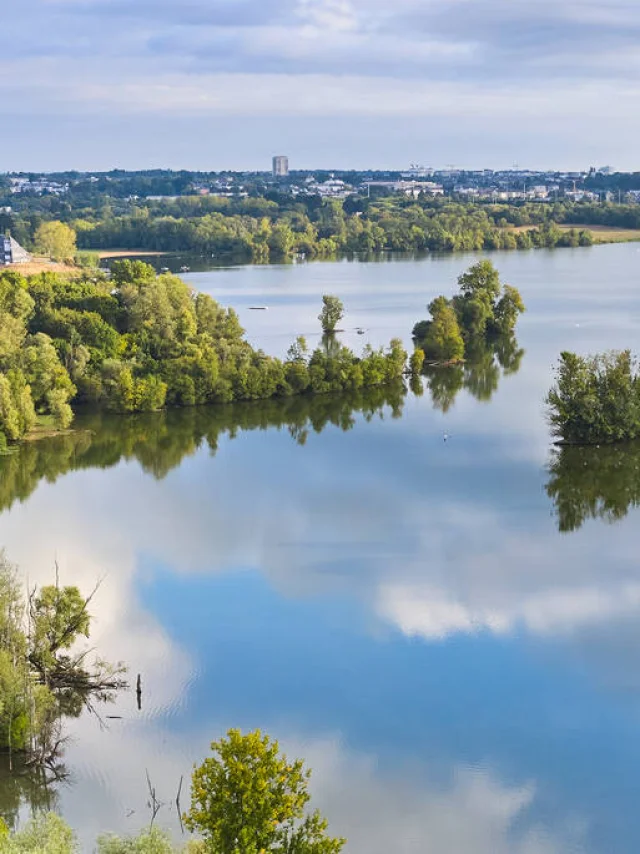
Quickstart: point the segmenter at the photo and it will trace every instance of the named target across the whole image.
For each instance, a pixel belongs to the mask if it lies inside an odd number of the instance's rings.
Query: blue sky
[[[0,169],[98,168],[164,166],[191,168],[267,168],[272,153],[287,152],[295,167],[403,167],[413,160],[429,165],[575,167],[609,164],[628,169],[636,167],[634,140],[640,127],[636,106],[640,85],[639,0],[535,0],[277,0],[20,0],[3,19],[0,89],[5,113],[0,148]]]

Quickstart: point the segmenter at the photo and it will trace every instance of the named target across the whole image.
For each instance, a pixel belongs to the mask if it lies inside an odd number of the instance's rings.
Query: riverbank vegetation
[[[284,362],[250,346],[233,309],[225,310],[206,294],[196,294],[184,282],[169,273],[157,276],[153,268],[141,262],[116,261],[110,277],[85,275],[71,279],[53,275],[24,278],[13,271],[0,273],[0,448],[27,435],[39,416],[49,416],[56,427],[66,429],[73,419],[72,406],[89,402],[123,413],[156,410],[166,406],[186,406],[345,391],[397,381],[403,377],[407,355],[397,338],[386,351],[366,347],[360,358],[330,335],[311,353],[303,337],[296,340]]]
[[[211,744],[212,755],[192,771],[191,806],[183,817],[186,827],[200,838],[182,846],[174,847],[169,836],[153,825],[162,806],[153,799],[151,827],[136,837],[127,839],[106,835],[97,840],[97,854],[171,854],[178,851],[223,854],[339,854],[345,843],[344,839],[327,835],[328,823],[318,811],[310,811],[309,781],[311,774],[302,760],[290,760],[281,751],[278,743],[258,730],[244,734],[232,728],[226,736]],[[0,854],[74,854],[79,850],[71,829],[55,814],[37,816],[22,832],[11,834],[0,818]]]
[[[110,197],[107,193],[85,196],[12,198],[14,211],[0,215],[0,233],[8,231],[28,249],[35,250],[40,241],[36,237],[44,222],[62,223],[72,229],[81,250],[146,250],[150,252],[174,252],[260,263],[288,261],[301,254],[308,258],[329,258],[352,253],[476,251],[588,246],[597,241],[627,239],[640,225],[639,205],[579,203],[562,200],[550,204],[473,202],[424,196],[414,199],[396,195],[377,199],[353,195],[343,200],[293,196],[271,192],[248,197],[182,196],[167,198]],[[597,235],[589,230],[590,225],[601,231]]]
[[[58,584],[33,589],[23,596],[16,571],[0,552],[0,751],[8,754],[11,767],[14,756],[22,756],[32,765],[47,768],[54,776],[62,742],[61,723],[63,716],[76,716],[96,699],[107,700],[124,685],[121,666],[113,667],[100,661],[88,665],[86,653],[73,650],[80,637],[89,638],[91,619],[88,609],[94,594],[85,598],[75,586],[62,587]]]
[[[607,444],[632,440],[640,437],[640,375],[637,364],[627,350],[586,357],[582,357],[570,352],[562,352],[557,370],[555,384],[547,396],[548,416],[553,436],[561,443],[578,445]]]
[[[474,265],[458,278],[459,292],[450,299],[440,295],[429,304],[430,319],[418,322],[412,331],[415,345],[423,350],[427,359],[441,363],[457,363],[464,359],[467,354],[478,348],[486,349],[493,342],[509,342],[513,338],[518,317],[526,309],[517,288],[501,283],[498,272],[490,261],[484,260]]]

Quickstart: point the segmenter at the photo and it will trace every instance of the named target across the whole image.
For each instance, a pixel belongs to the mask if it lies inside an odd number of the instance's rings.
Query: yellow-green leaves
[[[36,232],[34,240],[37,252],[56,261],[73,261],[76,251],[76,233],[70,226],[58,221],[52,221],[41,224]]]
[[[244,735],[238,729],[231,729],[227,736],[211,744],[213,755],[194,770],[192,780],[192,806],[185,818],[186,827],[203,835],[208,850],[217,854],[260,854],[270,852],[291,851],[302,854],[338,854],[345,841],[326,836],[327,823],[316,813],[307,816],[309,772],[300,760],[290,761],[280,753],[279,744],[257,730]]]

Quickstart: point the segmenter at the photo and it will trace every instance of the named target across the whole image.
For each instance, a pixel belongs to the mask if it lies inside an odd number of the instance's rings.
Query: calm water
[[[640,851],[640,527],[640,450],[635,448],[552,458],[542,402],[560,349],[591,350],[638,345],[640,326],[639,251],[628,245],[493,255],[504,279],[520,288],[529,310],[520,324],[519,342],[526,352],[517,373],[486,370],[443,399],[437,378],[426,381],[422,397],[259,405],[124,420],[85,418],[95,434],[47,442],[0,462],[0,541],[31,581],[49,582],[55,557],[65,582],[87,587],[106,575],[96,602],[93,643],[106,658],[123,660],[144,679],[143,710],[136,711],[134,694],[122,695],[101,728],[93,716],[71,723],[66,759],[72,780],[50,794],[86,844],[102,830],[133,831],[148,821],[145,769],[165,803],[158,820],[178,833],[174,801],[179,780],[229,726],[262,727],[312,766],[314,800],[354,854],[565,854],[625,854]],[[253,343],[281,355],[297,333],[314,340],[321,293],[337,293],[347,306],[344,341],[355,347],[405,338],[435,294],[450,291],[473,255],[431,260],[225,269],[189,275],[193,285],[236,307]],[[0,812],[29,794],[28,783],[4,779]]]

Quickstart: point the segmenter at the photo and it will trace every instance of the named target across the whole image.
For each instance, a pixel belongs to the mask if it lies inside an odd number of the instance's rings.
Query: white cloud
[[[539,791],[533,781],[506,785],[492,771],[453,766],[445,781],[430,778],[429,763],[415,762],[409,766],[382,769],[376,756],[347,749],[338,738],[291,732],[275,724],[281,746],[288,756],[301,756],[313,771],[311,784],[312,802],[330,820],[329,833],[346,836],[350,854],[423,854],[426,844],[435,851],[454,851],[458,854],[559,854],[582,839],[586,822],[568,821],[564,827],[542,829],[532,817]],[[189,774],[193,763],[203,760],[210,740],[221,735],[226,727],[214,718],[205,733],[177,734],[163,727],[161,721],[124,721],[113,725],[109,731],[97,732],[94,722],[85,718],[74,729],[77,746],[68,753],[77,777],[74,786],[63,793],[62,807],[71,824],[82,829],[82,839],[86,850],[99,833],[114,828],[132,833],[148,824],[149,816],[146,769],[163,805],[156,822],[177,834],[178,823],[174,804],[180,778],[184,775],[181,803],[183,810],[189,803]]]
[[[140,111],[159,118],[194,117],[204,119],[259,117],[296,122],[296,128],[279,123],[285,142],[298,132],[299,146],[319,159],[328,146],[308,124],[311,117],[337,117],[342,127],[337,152],[352,163],[362,156],[362,144],[352,139],[357,128],[365,139],[367,120],[423,118],[421,135],[443,164],[462,140],[473,137],[469,165],[497,165],[515,147],[514,159],[544,158],[545,163],[570,156],[578,163],[596,157],[633,160],[632,140],[639,130],[635,109],[640,89],[640,67],[635,46],[640,33],[636,2],[597,3],[590,0],[561,4],[548,0],[533,4],[508,0],[396,0],[193,0],[177,3],[162,0],[23,0],[4,23],[1,92],[14,124],[15,152],[20,152],[32,136],[28,126],[49,127],[52,119],[84,120],[94,147],[103,137],[96,116],[115,123]],[[135,134],[111,140],[116,160],[136,147]],[[180,129],[171,126],[158,149],[167,154],[179,147]],[[59,143],[78,159],[83,152],[78,131]],[[237,152],[240,121],[227,122],[228,152]],[[390,137],[385,150],[391,162],[401,144]],[[194,143],[182,146],[181,158],[194,159]]]
[[[352,31],[358,28],[358,22],[353,4],[347,0],[298,0],[296,15],[307,25],[321,30],[326,37],[330,37],[335,33]]]

